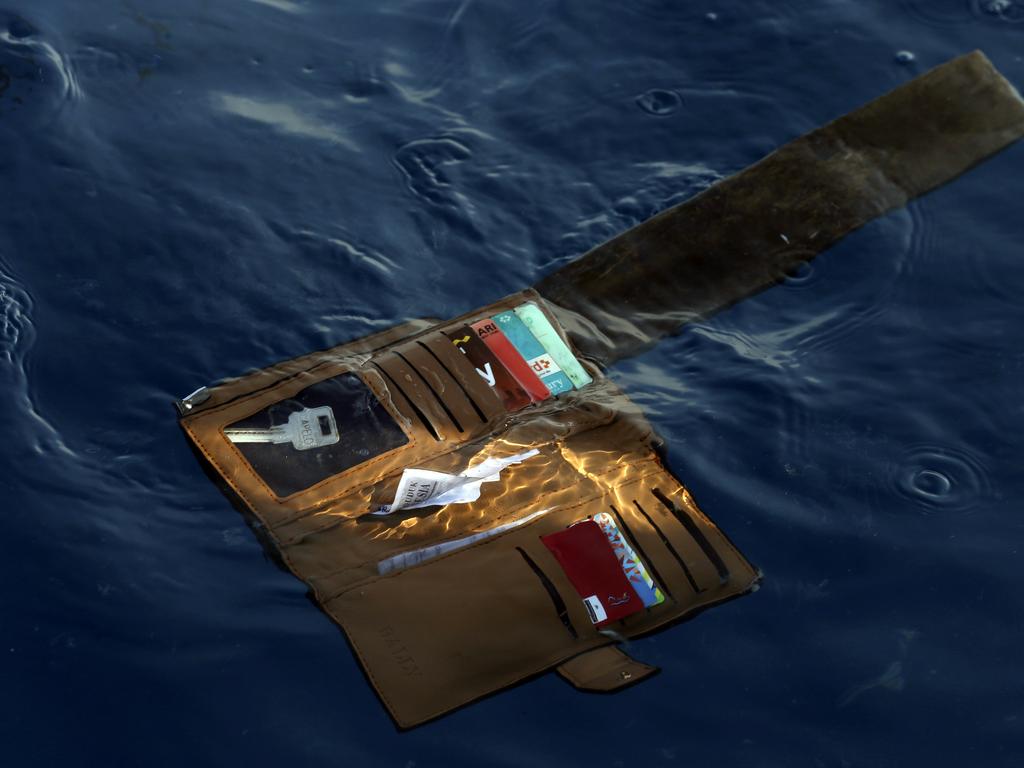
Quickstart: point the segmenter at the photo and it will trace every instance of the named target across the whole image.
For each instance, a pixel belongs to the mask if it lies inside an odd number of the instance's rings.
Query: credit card
[[[598,525],[608,540],[617,558],[624,573],[647,608],[664,602],[665,596],[648,572],[644,564],[635,552],[620,530],[613,517],[607,513],[599,513],[592,518]]]
[[[551,392],[531,368],[498,326],[494,320],[486,319],[470,325],[471,327],[535,402],[542,401],[551,397]]]
[[[473,329],[466,325],[445,334],[459,350],[463,352],[482,378],[499,394],[506,408],[510,411],[519,410],[532,402],[530,396],[484,342],[479,338]]]
[[[599,627],[643,610],[644,604],[623,572],[607,538],[594,520],[585,520],[560,531],[542,536],[541,540],[558,561],[569,580],[582,599],[593,623]]]
[[[515,308],[515,313],[523,322],[571,381],[575,388],[579,389],[591,383],[592,379],[572,353],[568,346],[555,329],[541,309],[533,302],[528,302]]]
[[[573,385],[569,377],[564,373],[551,356],[514,311],[508,310],[497,314],[492,318],[515,348],[526,361],[531,370],[541,379],[552,395],[556,395],[573,390]]]

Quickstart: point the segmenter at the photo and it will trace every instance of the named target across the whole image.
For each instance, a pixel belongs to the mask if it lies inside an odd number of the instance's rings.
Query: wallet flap
[[[660,668],[637,661],[616,646],[604,646],[581,654],[557,666],[557,673],[578,689],[593,692],[611,692],[634,684],[660,671]]]

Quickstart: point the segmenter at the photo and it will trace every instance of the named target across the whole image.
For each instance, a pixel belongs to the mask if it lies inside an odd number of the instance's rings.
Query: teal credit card
[[[573,383],[548,352],[542,343],[538,340],[514,311],[509,310],[495,315],[493,319],[518,352],[554,396],[573,390]]]
[[[534,302],[527,302],[515,309],[515,313],[523,322],[536,339],[540,342],[555,362],[568,377],[575,388],[579,389],[591,383],[592,379],[575,357],[569,348],[539,307]]]

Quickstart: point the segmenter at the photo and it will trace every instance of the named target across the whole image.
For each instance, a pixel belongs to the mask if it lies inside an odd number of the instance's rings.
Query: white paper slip
[[[502,470],[509,466],[520,463],[538,454],[539,450],[533,449],[524,453],[502,458],[490,458],[456,475],[423,469],[404,469],[393,502],[382,506],[373,513],[379,515],[388,515],[403,509],[413,509],[430,506],[473,502],[480,498],[482,483],[498,481]]]

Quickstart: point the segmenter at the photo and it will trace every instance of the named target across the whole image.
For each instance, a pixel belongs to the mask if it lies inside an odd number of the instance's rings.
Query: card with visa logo
[[[546,386],[552,395],[558,395],[573,389],[572,381],[562,370],[540,342],[527,327],[521,318],[512,309],[497,314],[492,318],[518,352],[525,360],[530,368]]]
[[[541,540],[558,561],[569,580],[582,599],[593,623],[600,627],[643,610],[644,604],[623,571],[607,538],[597,523],[592,520],[585,520],[560,531],[542,536]]]
[[[607,538],[617,558],[624,573],[647,608],[663,603],[665,596],[648,572],[643,562],[637,555],[619,528],[614,518],[608,513],[600,513],[592,517]]]
[[[445,334],[452,342],[467,358],[476,369],[478,374],[499,394],[505,407],[510,411],[520,410],[532,402],[531,397],[470,326],[464,325],[453,332],[449,331]]]
[[[551,397],[551,392],[531,368],[498,326],[494,320],[488,319],[471,324],[471,327],[529,395],[533,401],[539,402]]]

